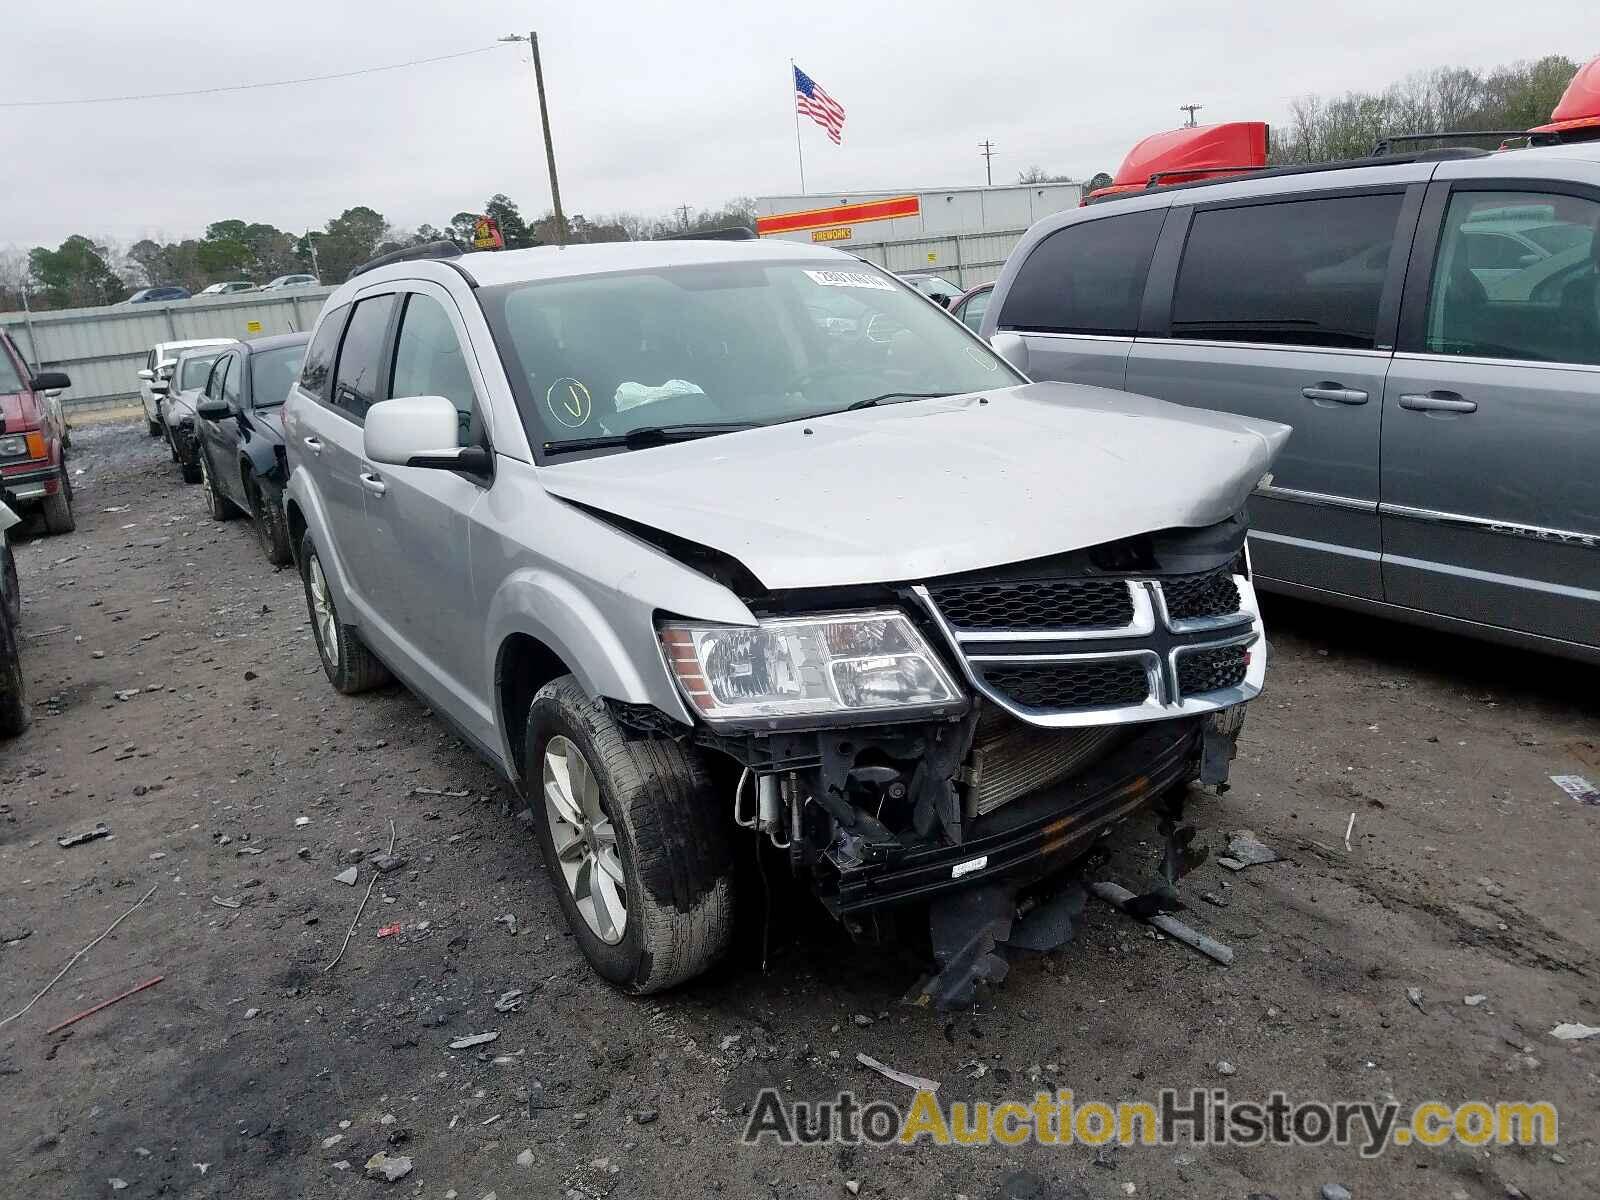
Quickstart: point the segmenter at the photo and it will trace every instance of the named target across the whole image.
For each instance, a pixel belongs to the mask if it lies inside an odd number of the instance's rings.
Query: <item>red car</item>
[[[20,517],[39,510],[48,534],[68,533],[74,529],[70,478],[67,470],[62,430],[54,419],[47,392],[70,387],[69,377],[62,372],[31,372],[11,337],[0,331],[0,496]]]

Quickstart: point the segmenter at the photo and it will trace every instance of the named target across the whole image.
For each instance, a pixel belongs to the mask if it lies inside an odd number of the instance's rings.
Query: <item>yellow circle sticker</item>
[[[568,428],[579,428],[588,422],[592,414],[592,400],[589,390],[579,381],[569,377],[564,377],[551,384],[546,393],[547,407],[554,419]]]

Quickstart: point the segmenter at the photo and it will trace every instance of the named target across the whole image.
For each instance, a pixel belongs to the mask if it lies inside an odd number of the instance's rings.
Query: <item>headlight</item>
[[[872,611],[809,618],[769,620],[754,627],[676,623],[661,626],[660,637],[668,663],[681,690],[698,713],[712,722],[935,707],[960,702],[962,693],[908,618],[895,611]]]
[[[25,437],[20,435],[5,437],[0,437],[0,457],[7,458],[18,458],[28,456],[28,449]]]

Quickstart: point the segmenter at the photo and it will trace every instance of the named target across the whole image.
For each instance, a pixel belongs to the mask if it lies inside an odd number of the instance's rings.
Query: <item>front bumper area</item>
[[[35,503],[55,494],[60,489],[60,470],[51,464],[38,465],[29,464],[24,467],[0,470],[0,496],[8,497],[8,503]]]
[[[198,438],[192,420],[187,420],[168,427],[173,448],[181,464],[190,467],[197,465],[198,461],[199,445]]]
[[[962,844],[907,848],[903,854],[883,862],[839,865],[836,881],[819,890],[822,901],[837,916],[844,917],[876,907],[928,899],[977,884],[1003,881],[1021,887],[1045,877],[1077,859],[1107,826],[1130,815],[1171,788],[1196,777],[1203,739],[1203,718],[1149,725],[1081,774],[1017,800],[970,823]]]

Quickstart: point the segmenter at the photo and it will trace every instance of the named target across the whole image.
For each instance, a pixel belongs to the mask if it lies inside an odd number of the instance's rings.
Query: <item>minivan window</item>
[[[1045,238],[1034,248],[1013,281],[999,317],[999,328],[1007,330],[1132,336],[1137,331],[1139,309],[1154,248],[1166,214],[1163,208],[1072,223]]]
[[[415,292],[408,297],[396,343],[390,397],[442,396],[451,400],[458,412],[458,439],[462,446],[470,445],[476,407],[474,391],[459,341],[447,312],[437,300]]]
[[[367,410],[377,397],[381,350],[396,297],[392,293],[361,300],[355,306],[339,352],[332,396],[333,405],[345,410],[357,420],[363,420]]]
[[[1600,364],[1600,220],[1600,202],[1575,195],[1457,191],[1448,207],[1431,283],[1426,322],[1426,351],[1440,354],[1550,362]],[[1477,252],[1480,238],[1472,222],[1509,205],[1541,205],[1551,218],[1543,231],[1548,243],[1566,247],[1553,255],[1522,255],[1513,269],[1500,263],[1486,264]]]
[[[1172,337],[1330,347],[1374,348],[1378,314],[1403,196],[1393,193],[1300,200],[1203,210],[1194,216],[1176,284],[1171,329]]]
[[[1009,366],[908,287],[868,265],[813,259],[796,262],[722,263],[480,288],[478,294],[531,440],[546,446],[668,425],[734,425],[769,424],[844,410],[849,407],[1006,387],[1023,382]]]
[[[323,317],[306,352],[300,376],[300,386],[323,401],[327,399],[329,382],[337,349],[348,312],[348,305],[341,305]]]

